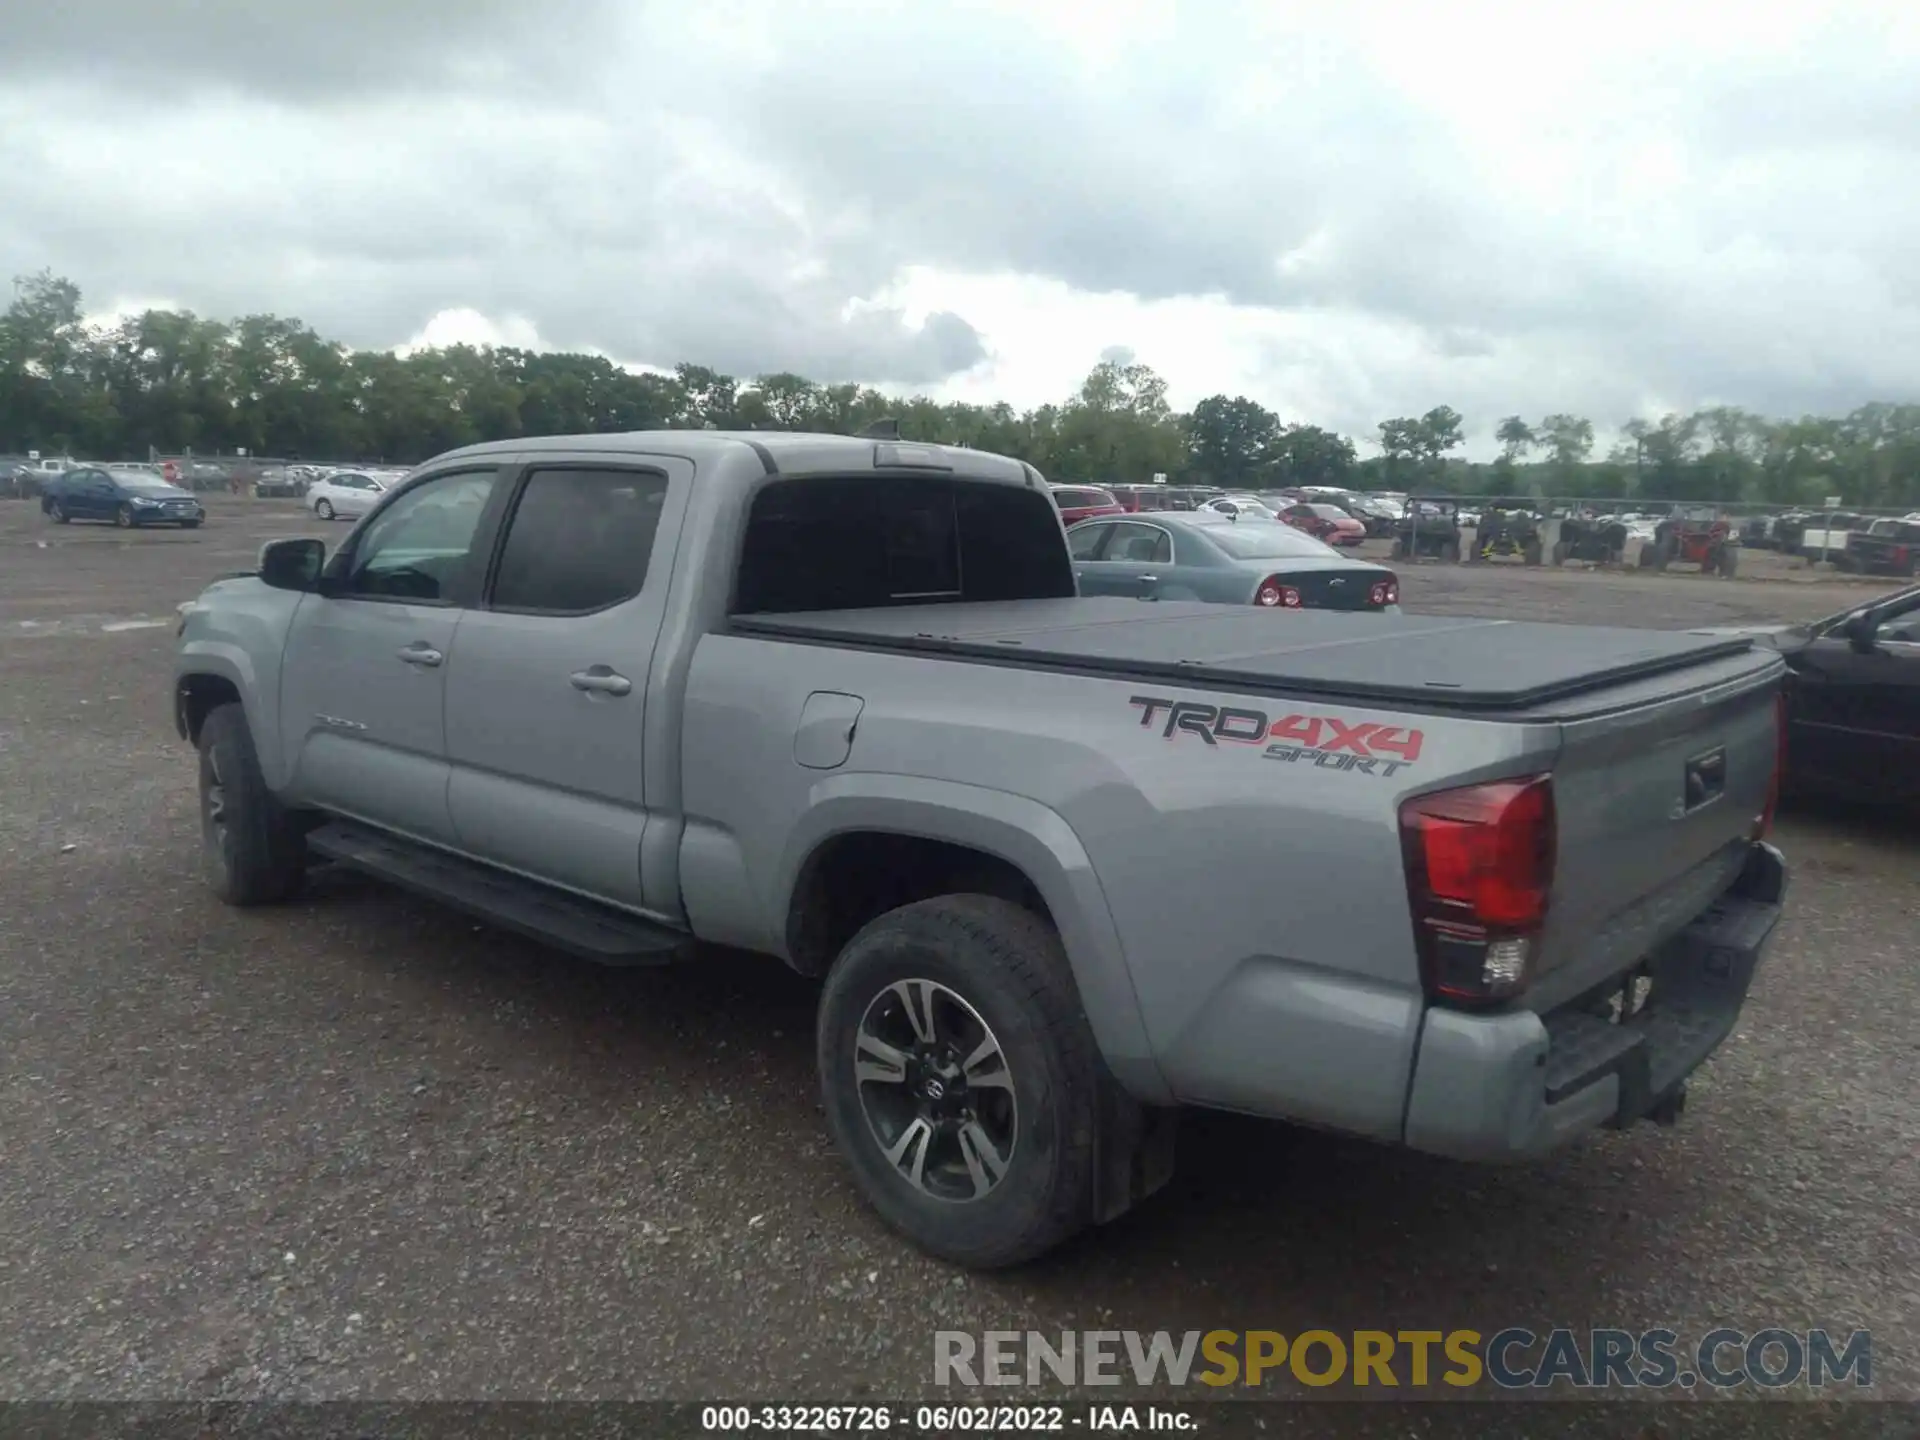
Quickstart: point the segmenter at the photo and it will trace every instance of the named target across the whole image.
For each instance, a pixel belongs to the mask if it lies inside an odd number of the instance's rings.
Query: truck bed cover
[[[1096,598],[917,605],[890,608],[733,617],[735,632],[807,642],[1236,690],[1332,697],[1422,710],[1521,711],[1615,685],[1735,657],[1753,648],[1749,637],[1437,616],[1380,616],[1304,610],[1281,613],[1189,602]]]

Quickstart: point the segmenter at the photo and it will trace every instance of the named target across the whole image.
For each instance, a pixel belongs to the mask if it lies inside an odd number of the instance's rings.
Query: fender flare
[[[256,666],[242,646],[211,639],[197,639],[183,646],[176,659],[173,703],[175,728],[183,739],[190,738],[184,701],[187,687],[196,677],[214,677],[227,681],[237,691],[269,788],[279,788],[279,735],[263,732]]]
[[[836,836],[863,831],[898,834],[962,845],[993,856],[1020,870],[1041,894],[1060,934],[1093,1035],[1115,1078],[1133,1097],[1150,1104],[1172,1104],[1174,1097],[1153,1055],[1129,964],[1103,888],[1083,844],[1064,818],[1039,802],[1007,792],[950,781],[873,773],[832,775],[814,787],[810,804],[791,831],[772,885],[771,934],[783,935],[793,896],[811,856]]]

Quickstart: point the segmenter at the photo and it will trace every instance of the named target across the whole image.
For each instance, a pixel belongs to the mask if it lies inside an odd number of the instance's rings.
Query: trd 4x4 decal
[[[1159,697],[1133,696],[1129,703],[1139,708],[1141,727],[1157,727],[1165,740],[1184,734],[1196,736],[1210,747],[1225,743],[1263,746],[1263,758],[1386,777],[1419,760],[1424,738],[1421,730],[1369,722],[1350,721],[1336,716],[1291,713],[1275,718],[1260,710]]]

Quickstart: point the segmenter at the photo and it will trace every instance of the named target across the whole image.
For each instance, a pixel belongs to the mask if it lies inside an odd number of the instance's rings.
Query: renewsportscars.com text
[[[1506,1329],[1484,1334],[1478,1330],[1234,1331],[935,1332],[934,1381],[940,1386],[1100,1385],[1241,1386],[1284,1385],[1402,1388],[1491,1386],[1503,1389],[1633,1389],[1871,1386],[1872,1336],[1865,1331],[1718,1328],[1689,1342],[1670,1329]]]

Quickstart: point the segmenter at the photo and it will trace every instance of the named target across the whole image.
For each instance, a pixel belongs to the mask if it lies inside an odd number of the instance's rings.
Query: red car
[[[1061,514],[1063,523],[1069,526],[1091,517],[1127,513],[1111,492],[1102,488],[1087,486],[1055,485],[1051,487],[1052,497]]]
[[[1280,520],[1317,538],[1330,545],[1346,547],[1359,545],[1366,537],[1365,525],[1336,506],[1323,503],[1302,502],[1284,508],[1277,514]]]

